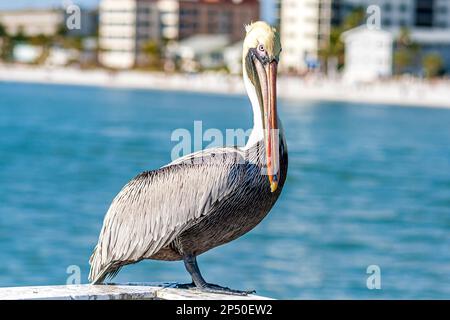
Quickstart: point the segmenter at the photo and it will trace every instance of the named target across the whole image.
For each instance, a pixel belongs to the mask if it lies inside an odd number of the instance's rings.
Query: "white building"
[[[281,15],[280,22],[282,46],[283,49],[280,68],[285,71],[292,71],[301,72],[318,65],[318,52],[323,41],[328,41],[330,28],[331,0],[282,0],[280,13]]]
[[[78,50],[72,49],[67,49],[58,47],[54,47],[49,50],[49,53],[47,59],[45,60],[45,64],[49,66],[65,66],[69,64],[74,61],[79,61],[80,56],[80,52]]]
[[[43,52],[43,48],[41,46],[37,46],[26,44],[16,44],[18,45],[14,46],[13,53],[13,58],[15,62],[24,63],[29,64],[36,63],[38,59],[42,56]]]
[[[225,35],[211,35],[207,34],[205,35],[196,35],[182,40],[175,44],[175,43],[167,48],[168,54],[180,62],[181,71],[190,72],[196,72],[203,68],[208,69],[222,67],[225,63],[223,53],[224,55],[224,49],[229,45],[230,41],[229,36]]]
[[[100,21],[99,33],[101,54],[99,56],[100,63],[111,68],[130,68],[145,60],[140,53],[144,43],[150,40],[158,41],[163,40],[182,40],[197,35],[212,34],[229,36],[232,41],[236,41],[242,37],[245,24],[258,20],[259,14],[259,0],[101,0],[99,9]]]
[[[15,35],[21,32],[26,36],[34,36],[42,34],[48,36],[56,34],[61,25],[64,23],[64,12],[61,10],[39,10],[24,10],[4,11],[0,11],[0,23],[5,26],[8,34]]]
[[[157,4],[160,15],[160,29],[161,37],[167,39],[173,40],[178,38],[179,34],[179,1],[175,0],[159,0]]]
[[[99,45],[100,49],[99,62],[105,66],[113,68],[123,69],[130,68],[137,64],[140,58],[139,55],[140,50],[145,43],[150,40],[158,41],[159,37],[159,17],[156,2],[147,0],[101,0],[99,10]]]
[[[431,31],[438,30],[450,33],[450,0],[319,0],[276,0],[281,3],[280,17],[281,29],[282,51],[281,69],[285,71],[290,70],[298,72],[303,72],[316,65],[319,50],[328,44],[331,27],[341,24],[349,13],[358,8],[366,9],[374,5],[379,8],[381,28],[386,30],[395,31],[402,27],[406,27],[412,31],[421,30]]]
[[[345,44],[345,60],[344,79],[350,82],[370,82],[385,77],[392,76],[393,37],[391,33],[383,30],[368,29],[366,25],[350,30],[341,35]]]

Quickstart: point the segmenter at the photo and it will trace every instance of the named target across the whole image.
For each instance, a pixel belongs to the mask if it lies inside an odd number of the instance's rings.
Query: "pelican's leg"
[[[223,287],[218,285],[212,284],[207,283],[202,276],[198,267],[197,261],[195,256],[191,255],[188,255],[183,258],[186,269],[190,274],[192,278],[193,282],[198,289],[204,292],[213,293],[225,294],[238,295],[246,295],[251,294],[256,292],[253,290],[247,291],[243,291],[231,289],[227,287]]]

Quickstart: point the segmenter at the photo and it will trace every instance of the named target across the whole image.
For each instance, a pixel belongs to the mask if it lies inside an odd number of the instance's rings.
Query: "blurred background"
[[[74,270],[80,270],[80,282],[87,283],[88,261],[111,200],[128,180],[141,171],[157,168],[169,162],[172,147],[171,134],[177,128],[193,129],[194,120],[203,120],[203,129],[252,128],[251,109],[241,78],[244,25],[263,18],[280,30],[283,49],[279,69],[279,107],[289,146],[290,171],[282,195],[271,213],[252,233],[199,257],[206,280],[236,288],[255,288],[259,294],[277,298],[449,299],[450,295],[450,73],[450,0],[124,0],[32,1],[0,2],[0,261],[0,286],[65,284]],[[115,281],[189,281],[182,263],[148,261],[124,268]],[[381,289],[368,286],[372,266],[379,268]]]

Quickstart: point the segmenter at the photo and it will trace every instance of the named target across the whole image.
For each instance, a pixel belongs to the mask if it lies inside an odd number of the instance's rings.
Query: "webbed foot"
[[[240,296],[247,296],[247,295],[256,293],[256,291],[254,290],[240,290],[232,289],[227,287],[223,287],[215,284],[212,284],[206,283],[199,287],[194,288],[196,289],[207,293],[224,294]]]

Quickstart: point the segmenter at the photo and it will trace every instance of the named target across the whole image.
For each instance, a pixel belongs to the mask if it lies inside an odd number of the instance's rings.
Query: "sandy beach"
[[[237,76],[214,73],[190,74],[176,74],[154,73],[138,71],[126,71],[114,72],[102,69],[84,70],[72,68],[39,67],[10,65],[0,65],[0,81],[42,83],[80,85],[144,89],[200,92],[224,94],[245,94],[241,78]],[[391,80],[367,84],[353,84],[335,80],[312,77],[304,78],[279,76],[279,94],[281,98],[296,100],[312,100],[345,101],[365,103],[403,105],[401,106],[435,107],[450,108],[450,81],[441,80],[433,82],[416,79]]]

